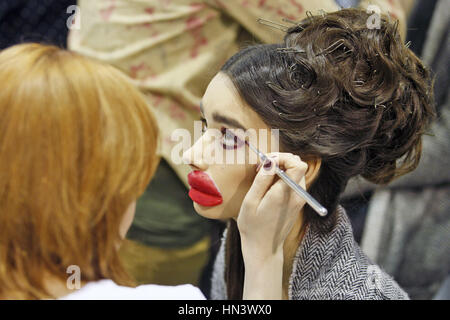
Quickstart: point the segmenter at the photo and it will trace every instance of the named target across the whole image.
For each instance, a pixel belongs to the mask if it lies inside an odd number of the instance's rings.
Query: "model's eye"
[[[224,149],[236,149],[237,147],[237,136],[236,136],[229,130],[225,128],[223,128],[221,129],[222,137],[222,145]]]
[[[207,123],[206,119],[202,118],[201,117],[202,125],[202,133],[205,133],[207,130]]]

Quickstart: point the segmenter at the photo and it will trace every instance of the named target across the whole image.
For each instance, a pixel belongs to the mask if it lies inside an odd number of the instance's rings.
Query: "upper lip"
[[[202,171],[196,170],[188,174],[188,182],[191,187],[198,190],[208,194],[221,197],[220,191],[217,188],[215,184],[211,179],[208,174]]]

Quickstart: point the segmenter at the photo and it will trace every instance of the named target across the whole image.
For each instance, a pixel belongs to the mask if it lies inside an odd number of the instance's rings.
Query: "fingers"
[[[268,175],[268,173],[274,166],[273,158],[271,162],[267,161],[263,165],[263,163],[258,167],[258,171],[252,184],[244,199],[243,205],[256,207],[269,189],[273,182],[275,177],[274,172]]]
[[[296,183],[300,183],[306,172],[308,165],[304,162],[303,162],[299,156],[288,153],[270,153],[266,155],[272,160],[272,165],[269,166],[266,161],[266,166],[263,165],[258,167],[258,172],[253,183],[248,192],[244,201],[244,203],[257,206],[269,189],[273,192],[287,195],[291,192],[295,193],[282,179],[273,184],[275,172],[275,164],[277,164]]]
[[[306,189],[305,180],[305,176],[308,166],[306,162],[302,161],[300,157],[296,155],[289,153],[274,153],[279,167],[285,171],[286,175],[303,188]],[[300,206],[304,205],[304,199],[300,196],[281,179],[275,183],[270,190],[272,192],[279,193],[285,195],[285,201],[292,201]]]
[[[272,153],[268,155],[270,156],[275,155],[275,160],[278,165],[294,182],[299,183],[305,175],[308,168],[307,162],[302,161],[300,157],[296,155],[289,153]],[[283,186],[287,186],[287,184],[283,183]]]

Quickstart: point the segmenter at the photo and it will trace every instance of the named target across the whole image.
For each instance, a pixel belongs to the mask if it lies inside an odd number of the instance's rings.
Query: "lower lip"
[[[214,206],[221,204],[223,201],[222,197],[208,194],[198,190],[194,188],[191,188],[189,192],[189,197],[195,202],[203,206],[211,207]]]

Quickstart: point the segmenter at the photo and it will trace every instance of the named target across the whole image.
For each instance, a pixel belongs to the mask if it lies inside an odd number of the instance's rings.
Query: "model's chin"
[[[205,206],[195,202],[193,202],[194,209],[198,214],[206,218],[211,219],[225,219],[224,214],[224,208],[223,204],[221,204],[213,206]]]

